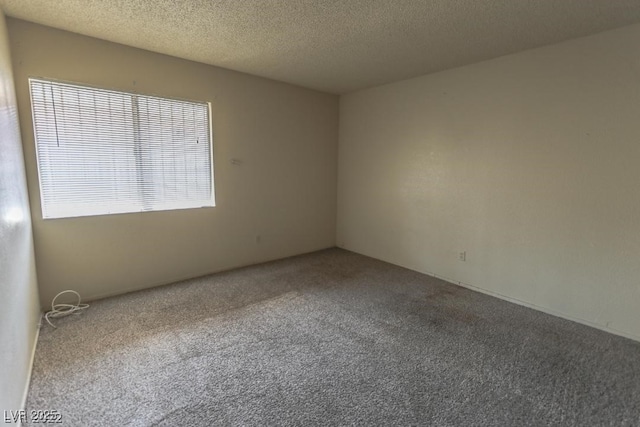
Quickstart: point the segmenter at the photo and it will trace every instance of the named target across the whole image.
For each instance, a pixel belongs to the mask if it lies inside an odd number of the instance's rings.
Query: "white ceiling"
[[[58,28],[111,41],[333,93],[343,93],[463,65],[630,24],[640,22],[640,0],[181,0],[0,0],[3,9],[7,15]]]

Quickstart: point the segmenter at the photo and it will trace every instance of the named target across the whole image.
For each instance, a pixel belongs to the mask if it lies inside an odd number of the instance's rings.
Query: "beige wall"
[[[4,16],[0,10],[0,302],[0,415],[4,421],[4,411],[15,411],[21,408],[28,383],[40,312],[38,303],[36,274],[34,260],[32,232],[16,101],[13,82],[7,30]]]
[[[435,275],[640,340],[640,76],[640,26],[636,25],[486,62],[350,94],[341,98],[339,158],[338,246]],[[467,262],[458,261],[458,253],[466,250]]]
[[[22,21],[8,19],[30,195],[42,305],[49,305],[52,297],[60,290],[73,288],[89,299],[172,282],[181,279],[334,246],[335,239],[338,97],[268,80],[61,31]],[[212,102],[216,199],[217,207],[200,209],[100,216],[42,221],[27,80],[28,76],[46,77],[129,91]],[[241,159],[241,165],[231,165],[231,159]]]

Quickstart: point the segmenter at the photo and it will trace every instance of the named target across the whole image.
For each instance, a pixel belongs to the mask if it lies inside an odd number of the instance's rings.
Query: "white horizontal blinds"
[[[123,212],[135,210],[137,195],[136,165],[132,152],[134,141],[134,131],[131,96],[125,94],[31,80],[32,104],[42,199],[43,217],[49,218]]]
[[[202,104],[151,97],[137,97],[138,130],[140,147],[144,166],[141,170],[144,175],[141,188],[144,204],[156,209],[171,209],[185,207],[197,207],[211,205],[211,173],[208,108],[207,104]]]
[[[47,81],[30,79],[43,213],[44,218],[52,218],[156,210],[175,209],[213,205],[208,104],[171,100]]]

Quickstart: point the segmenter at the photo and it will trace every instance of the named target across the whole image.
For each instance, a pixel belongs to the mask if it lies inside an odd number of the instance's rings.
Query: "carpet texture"
[[[59,410],[64,426],[361,425],[480,425],[503,426],[546,425],[640,425],[640,343],[493,298],[424,275],[339,249],[332,249],[97,301],[85,313],[56,320],[58,330],[44,323],[38,344],[27,410]]]

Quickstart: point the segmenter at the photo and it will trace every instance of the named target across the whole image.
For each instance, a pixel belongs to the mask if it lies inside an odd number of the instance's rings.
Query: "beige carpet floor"
[[[436,425],[495,426],[556,425],[561,426],[640,425],[640,343],[467,290],[427,276],[337,248],[97,301],[83,314],[57,320],[58,330],[44,323],[38,344],[27,409],[59,410],[64,426],[179,426]]]

